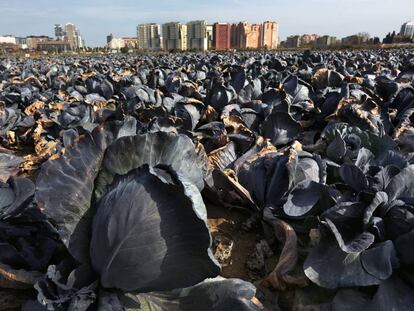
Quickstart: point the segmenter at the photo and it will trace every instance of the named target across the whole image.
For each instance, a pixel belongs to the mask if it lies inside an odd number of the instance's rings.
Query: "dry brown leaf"
[[[217,120],[219,115],[218,114],[212,106],[208,105],[204,111],[204,113],[202,117],[202,120],[207,123]]]
[[[20,270],[16,270],[7,265],[0,263],[0,288],[21,289],[27,289],[32,287],[39,279],[43,277],[43,274],[39,272],[33,271]]]
[[[282,220],[276,218],[271,222],[277,239],[283,246],[278,262],[274,270],[263,280],[262,285],[266,287],[271,287],[277,290],[285,291],[288,287],[302,287],[307,286],[308,282],[305,276],[293,276],[289,274],[294,270],[298,260],[297,237],[295,231],[289,224]]]
[[[37,110],[42,109],[44,108],[45,104],[44,102],[38,100],[38,101],[33,102],[33,103],[26,107],[24,111],[26,115],[34,115]]]

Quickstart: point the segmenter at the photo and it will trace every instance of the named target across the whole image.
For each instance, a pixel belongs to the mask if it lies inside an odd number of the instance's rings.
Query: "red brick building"
[[[213,43],[215,50],[229,50],[231,47],[231,25],[227,23],[215,23],[213,27]]]

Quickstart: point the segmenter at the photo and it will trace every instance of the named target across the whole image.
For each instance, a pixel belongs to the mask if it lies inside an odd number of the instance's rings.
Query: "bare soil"
[[[217,247],[217,240],[232,241],[231,254],[229,259],[224,261],[219,261],[222,266],[222,271],[221,275],[226,278],[238,278],[255,284],[258,290],[256,296],[264,306],[266,311],[272,311],[291,310],[291,301],[293,297],[289,297],[289,293],[280,293],[261,286],[262,281],[265,275],[262,272],[249,269],[246,264],[250,256],[254,253],[259,242],[263,240],[264,236],[260,225],[258,228],[245,231],[243,225],[250,216],[237,210],[232,210],[226,207],[208,204],[207,206],[208,218],[208,223],[213,239],[213,252],[215,256],[220,258],[227,257],[228,249]],[[275,265],[277,258],[275,255],[268,259]],[[229,243],[223,243],[225,247]]]
[[[251,282],[261,279],[261,276],[253,271],[249,270],[246,266],[246,262],[248,257],[254,250],[257,243],[260,239],[260,233],[257,229],[250,232],[246,232],[242,229],[242,225],[249,217],[235,210],[229,210],[229,208],[212,205],[208,205],[208,224],[214,241],[219,236],[223,236],[233,241],[233,245],[229,261],[221,262],[222,266],[222,276],[228,278],[239,278]]]

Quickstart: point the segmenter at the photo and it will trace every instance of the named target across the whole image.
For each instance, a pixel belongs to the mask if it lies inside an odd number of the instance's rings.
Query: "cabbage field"
[[[0,59],[0,310],[47,311],[136,311],[256,311],[260,310],[331,311],[408,311],[414,309],[414,51],[407,49],[389,50],[320,52],[257,52],[74,56],[34,59]]]

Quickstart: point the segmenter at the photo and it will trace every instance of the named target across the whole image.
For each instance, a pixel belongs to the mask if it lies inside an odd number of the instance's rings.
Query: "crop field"
[[[0,310],[45,311],[256,311],[260,310],[331,311],[360,310],[369,311],[414,310],[414,50],[410,49],[369,50],[157,54],[139,55],[130,54],[0,59]]]

